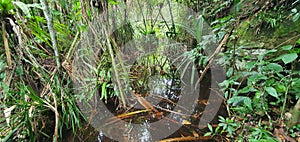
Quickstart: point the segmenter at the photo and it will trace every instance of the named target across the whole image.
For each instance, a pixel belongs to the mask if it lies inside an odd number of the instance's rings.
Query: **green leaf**
[[[241,96],[235,96],[233,97],[228,100],[227,99],[227,103],[234,105],[232,106],[245,105],[248,109],[252,110],[252,104],[251,104],[252,102],[250,98],[249,97]]]
[[[290,11],[293,13],[297,13],[297,9],[295,8],[294,8]]]
[[[209,132],[213,132],[213,130],[212,125],[208,124],[208,129],[211,131]]]
[[[279,94],[278,96],[276,89],[272,87],[266,87],[266,89],[267,93],[276,98],[278,98]]]
[[[253,110],[252,105],[252,101],[249,97],[245,97],[244,102],[245,106],[249,108],[247,109]]]
[[[289,54],[285,54],[279,57],[285,64],[287,64],[291,62],[292,62],[297,59],[298,56],[297,53],[293,53]]]
[[[223,129],[225,129],[227,125],[225,122],[225,120],[223,121],[222,122],[223,123],[219,123],[218,127],[219,125],[219,127],[223,127]],[[221,122],[220,120],[219,121]]]
[[[254,88],[252,88],[254,87],[249,85],[245,87],[238,91],[238,93],[244,94],[243,93],[255,92],[258,91]]]
[[[285,86],[281,84],[277,84],[275,87],[278,92],[285,92],[286,91],[286,87]]]
[[[281,49],[284,50],[289,50],[293,48],[293,46],[291,45],[285,45],[287,46],[282,46]]]
[[[262,80],[267,80],[268,78],[268,77],[264,75],[259,73],[256,73],[252,75],[247,79],[247,83],[250,84],[254,84],[259,81]]]
[[[37,8],[42,10],[43,9],[41,4],[39,3],[33,3],[31,4],[26,4],[28,7],[33,8]]]
[[[23,67],[24,66],[18,66],[16,70],[16,74],[20,76],[22,76],[24,74]]]
[[[246,69],[251,69],[255,67],[256,62],[247,62],[246,67],[245,65]]]
[[[228,133],[229,131],[230,136],[232,136],[233,132],[235,129],[233,127],[229,126],[227,129]]]
[[[104,82],[102,85],[101,91],[101,95],[100,100],[105,99],[106,101],[107,97],[106,84],[108,83]]]
[[[0,5],[0,10],[1,12],[4,8],[1,3]]]
[[[299,13],[295,13],[297,14],[293,15],[292,19],[293,21],[294,22],[295,22],[299,19],[300,15]]]
[[[13,3],[22,10],[27,17],[31,17],[30,11],[28,6],[24,3],[20,1],[17,1]]]
[[[219,117],[219,121],[221,122],[225,122],[225,118],[221,116],[217,116]]]
[[[108,3],[113,5],[117,5],[119,3],[113,0],[108,0]]]
[[[211,136],[212,134],[212,132],[208,132],[203,135],[205,136]]]
[[[215,133],[218,133],[220,128],[219,125],[217,128],[216,126]]]
[[[11,0],[3,0],[1,1],[0,2],[0,9],[1,7],[0,11],[4,13],[10,13],[8,12],[12,9],[14,9],[14,8],[13,4]]]
[[[271,49],[273,50],[268,50],[268,51],[264,53],[266,54],[271,54],[277,52],[277,50],[275,49]]]
[[[279,72],[283,70],[283,67],[280,65],[276,63],[271,63],[266,66],[267,69],[272,71]]]
[[[231,66],[226,73],[227,78],[228,77],[232,76],[233,72],[233,68]]]

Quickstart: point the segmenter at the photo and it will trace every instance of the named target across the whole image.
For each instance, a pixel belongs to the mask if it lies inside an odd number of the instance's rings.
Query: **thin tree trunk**
[[[56,37],[53,25],[52,16],[50,12],[49,8],[45,0],[40,0],[41,4],[42,5],[44,14],[47,21],[47,24],[50,36],[52,42],[52,46],[54,50],[56,63],[57,64],[57,68],[60,73],[61,64],[60,63],[58,47],[56,39]],[[56,98],[54,93],[53,96],[55,107],[55,126],[53,138],[53,141],[56,142],[59,136],[58,133],[58,122],[59,120],[58,115],[59,115],[57,111]]]
[[[53,49],[54,49],[56,63],[57,65],[58,70],[59,72],[61,67],[60,63],[58,47],[56,39],[56,37],[53,25],[52,16],[50,12],[49,8],[45,0],[40,0],[41,4],[42,5],[44,14],[47,21],[47,24],[51,40]]]

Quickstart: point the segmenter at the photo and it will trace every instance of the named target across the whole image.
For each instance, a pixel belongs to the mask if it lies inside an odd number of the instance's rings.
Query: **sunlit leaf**
[[[295,13],[297,14],[293,15],[292,19],[293,21],[294,22],[295,22],[299,19],[300,15],[299,13]]]
[[[22,10],[27,17],[31,17],[30,11],[28,5],[27,5],[24,3],[20,1],[17,1],[13,3]]]
[[[10,10],[14,9],[14,8],[13,4],[11,0],[4,0],[0,1],[0,12],[4,11],[2,12],[4,13],[9,13]]]
[[[275,49],[271,49],[273,50],[269,50],[264,53],[266,54],[271,54],[277,52],[277,50]]]
[[[287,46],[282,46],[281,49],[284,50],[288,50],[292,49],[293,46],[291,45],[285,45]]]
[[[220,126],[216,127],[215,132],[219,132],[220,127],[218,127]]]
[[[117,5],[119,3],[113,0],[108,0],[108,3],[113,5]]]
[[[268,78],[268,77],[264,75],[259,73],[256,73],[252,75],[246,80],[248,80],[248,84],[252,84],[261,80],[267,80]]]
[[[283,67],[280,65],[276,63],[270,63],[269,65],[268,63],[265,69],[267,70],[276,71],[274,72],[279,72],[283,70]]]
[[[228,77],[232,76],[233,72],[233,68],[231,66],[226,73],[227,78]]]
[[[276,98],[280,97],[279,96],[275,88],[271,87],[266,87],[266,92],[272,96]]]
[[[213,132],[213,129],[211,124],[208,124],[208,129],[211,131],[209,132]]]
[[[5,108],[3,112],[4,112],[4,115],[6,119],[7,124],[11,124],[10,123],[11,112],[16,108],[16,105],[14,105],[8,108]]]
[[[279,59],[280,59],[286,64],[287,64],[294,61],[296,59],[297,59],[298,56],[297,53],[293,53],[289,54],[285,54],[279,57]]]
[[[208,132],[203,135],[205,136],[211,136],[212,134],[212,132]]]
[[[275,87],[278,92],[285,92],[286,91],[286,87],[285,86],[281,84],[277,84]]]
[[[187,120],[183,120],[182,123],[183,125],[187,125],[191,124],[191,122]]]
[[[107,83],[105,81],[102,85],[101,92],[101,98],[99,99],[105,99],[106,101],[107,97],[106,86]]]
[[[223,116],[219,116],[219,121],[221,122],[225,122],[225,118]]]

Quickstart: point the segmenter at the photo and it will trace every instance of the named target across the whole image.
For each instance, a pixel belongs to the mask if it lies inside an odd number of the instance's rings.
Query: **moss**
[[[274,34],[280,36],[278,37],[282,36],[285,36],[290,34],[291,33],[296,32],[300,33],[300,24],[289,20],[287,21],[286,21],[280,24],[274,33]]]
[[[288,20],[278,24],[279,25],[275,28],[265,28],[267,27],[255,28],[251,27],[253,19],[252,22],[248,19],[241,23],[237,30],[237,33],[239,38],[238,45],[246,45],[253,48],[269,48],[267,49],[273,48],[277,48],[277,46],[285,45],[289,44],[293,44],[299,39],[297,38],[292,38],[297,36],[300,32],[300,24],[297,23],[290,20]]]

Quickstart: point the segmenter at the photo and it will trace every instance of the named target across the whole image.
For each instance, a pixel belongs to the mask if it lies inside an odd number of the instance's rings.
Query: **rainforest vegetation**
[[[0,27],[0,141],[56,141],[183,141],[281,141],[300,142],[300,0],[294,0],[21,0],[0,0]]]

